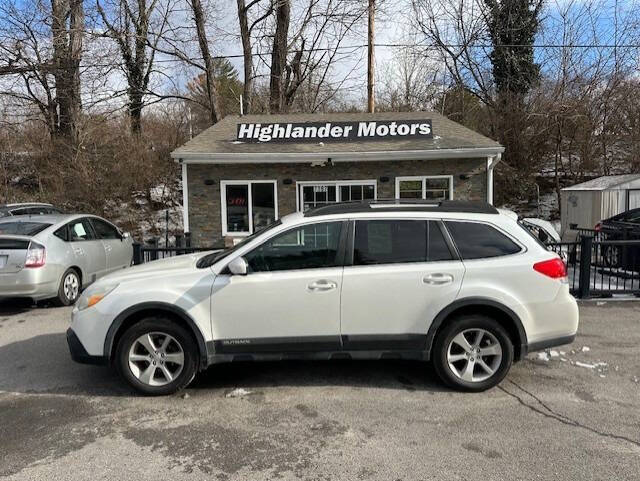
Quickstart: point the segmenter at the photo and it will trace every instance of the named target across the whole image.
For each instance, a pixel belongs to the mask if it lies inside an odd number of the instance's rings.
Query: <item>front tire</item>
[[[186,387],[194,378],[197,370],[198,356],[197,346],[191,334],[179,324],[163,318],[147,318],[135,324],[126,331],[118,343],[116,351],[116,365],[120,374],[128,384],[142,394],[155,396],[172,394]]]
[[[435,371],[445,384],[459,391],[480,392],[492,388],[501,382],[508,372],[513,361],[514,353],[513,345],[505,329],[495,320],[489,317],[480,315],[465,315],[457,318],[448,323],[437,335],[434,344],[432,360]]]

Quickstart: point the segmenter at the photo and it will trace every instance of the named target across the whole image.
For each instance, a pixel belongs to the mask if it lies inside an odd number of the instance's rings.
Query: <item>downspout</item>
[[[501,152],[496,155],[487,157],[487,202],[493,205],[494,197],[493,186],[494,178],[493,173],[494,168],[501,160]]]
[[[181,159],[180,159],[182,170],[182,179],[183,201],[183,232],[185,233],[190,232],[189,227],[189,210],[188,201],[189,203],[188,194],[188,187],[187,164]]]

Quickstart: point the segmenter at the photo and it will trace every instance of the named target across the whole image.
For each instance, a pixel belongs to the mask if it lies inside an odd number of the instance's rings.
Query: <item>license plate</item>
[[[0,269],[4,268],[7,262],[8,256],[5,255],[5,256],[0,255]]]

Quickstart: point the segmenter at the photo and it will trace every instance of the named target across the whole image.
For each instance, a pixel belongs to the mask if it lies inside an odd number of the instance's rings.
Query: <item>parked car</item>
[[[224,252],[178,256],[141,265],[104,277],[87,289],[76,303],[67,337],[72,358],[78,362],[113,365],[130,385],[145,395],[169,394],[189,384],[198,371],[212,364],[240,360],[320,359],[376,359],[397,358],[431,361],[442,380],[456,389],[479,392],[500,383],[513,363],[530,352],[574,341],[578,325],[578,310],[575,299],[569,293],[565,264],[512,219],[489,205],[453,201],[430,204],[374,201],[326,206],[286,216]]]
[[[20,215],[32,215],[55,214],[60,214],[64,212],[50,204],[44,203],[16,203],[14,204],[0,204],[0,218],[4,217]]]
[[[594,228],[601,240],[605,242],[609,241],[630,240],[640,240],[640,208],[629,210],[607,219],[600,221]],[[602,261],[606,266],[614,268],[621,268],[629,270],[640,270],[640,246],[631,245],[625,246],[613,244],[602,244],[600,252]]]
[[[133,256],[132,239],[108,221],[99,217],[88,215],[51,214],[34,216],[30,215],[14,216],[0,219],[0,298],[27,297],[36,301],[51,298],[61,305],[70,305],[76,301],[82,289],[104,275],[131,265]]]
[[[531,232],[538,240],[544,244],[552,242],[560,242],[561,238],[552,223],[543,219],[535,218],[522,218],[514,211],[506,209],[499,209],[500,213],[516,221],[519,221],[521,225]]]

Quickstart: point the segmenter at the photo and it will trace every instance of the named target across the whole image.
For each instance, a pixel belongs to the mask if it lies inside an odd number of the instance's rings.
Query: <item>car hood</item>
[[[144,276],[148,277],[153,276],[159,276],[172,273],[178,270],[190,269],[196,269],[195,265],[198,259],[208,252],[201,252],[199,253],[181,255],[172,257],[149,262],[121,270],[104,277],[103,279],[111,281],[119,282]]]

